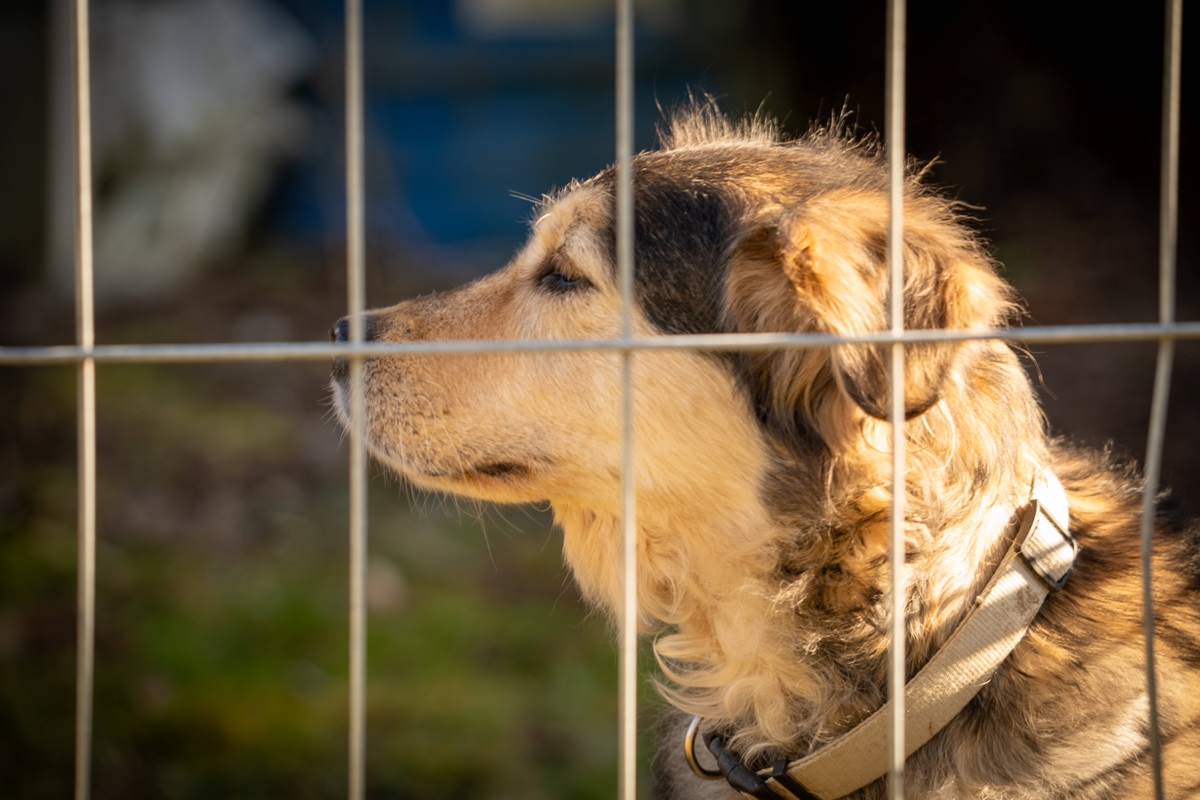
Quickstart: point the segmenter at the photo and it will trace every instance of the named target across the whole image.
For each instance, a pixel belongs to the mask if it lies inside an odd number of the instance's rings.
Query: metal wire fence
[[[96,482],[96,369],[99,364],[294,361],[344,357],[351,361],[350,506],[350,610],[349,797],[359,800],[365,795],[366,586],[366,473],[361,372],[362,358],[396,354],[439,356],[490,352],[603,351],[620,353],[623,361],[623,469],[622,483],[624,606],[619,655],[620,731],[619,795],[626,800],[637,797],[637,683],[635,519],[632,420],[632,361],[640,351],[677,349],[756,350],[862,343],[890,345],[892,356],[891,412],[894,482],[903,481],[903,344],[989,338],[1027,343],[1158,342],[1158,350],[1145,464],[1145,499],[1141,525],[1145,645],[1156,797],[1162,797],[1161,749],[1158,737],[1150,560],[1154,499],[1158,488],[1175,341],[1200,338],[1200,322],[1177,322],[1174,311],[1178,201],[1182,0],[1168,0],[1165,26],[1159,228],[1159,323],[1029,327],[1018,330],[966,331],[904,330],[902,313],[901,192],[904,173],[905,0],[890,0],[887,27],[887,119],[885,140],[891,179],[888,261],[891,272],[889,330],[850,337],[809,334],[674,335],[643,339],[633,335],[633,199],[631,178],[633,115],[633,0],[617,0],[616,82],[617,254],[623,306],[620,338],[613,340],[499,341],[441,341],[397,344],[363,342],[364,287],[362,21],[361,0],[346,0],[346,154],[348,311],[351,319],[350,342],[343,344],[298,344],[96,345],[93,288],[92,187],[88,1],[75,0],[72,50],[75,64],[76,288],[77,337],[75,346],[0,348],[0,365],[76,364],[78,373],[78,610],[76,682],[75,795],[80,800],[90,797],[95,620]],[[902,486],[897,485],[891,514],[892,638],[888,685],[893,704],[889,736],[889,797],[904,796],[904,646],[902,619],[904,576],[901,542]]]

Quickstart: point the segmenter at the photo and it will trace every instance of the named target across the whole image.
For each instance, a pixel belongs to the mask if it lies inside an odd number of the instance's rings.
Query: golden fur
[[[673,797],[734,797],[728,786],[696,780],[682,763],[678,728],[694,713],[725,732],[746,760],[802,755],[836,738],[884,702],[887,643],[884,624],[890,465],[885,349],[865,344],[730,354],[640,351],[634,358],[639,626],[654,639],[665,698],[678,710],[660,758],[662,794]],[[985,340],[906,347],[906,546],[909,569],[907,647],[909,674],[920,668],[959,623],[1006,548],[1035,476],[1052,469],[1067,487],[1080,555],[1067,589],[1051,596],[1017,649],[967,708],[907,762],[910,798],[1122,798],[1151,796],[1137,549],[1141,482],[1130,468],[1048,438],[1029,380],[1009,345]],[[857,333],[885,329],[887,188],[884,164],[870,145],[827,129],[787,142],[763,121],[730,122],[708,105],[695,105],[671,119],[659,148],[635,158],[637,334],[758,331]],[[586,597],[616,615],[619,604],[620,360],[611,352],[376,357],[365,362],[368,444],[375,455],[418,486],[501,502],[550,501],[564,535],[564,553]],[[613,239],[611,170],[545,199],[526,245],[504,269],[464,287],[370,313],[369,338],[390,342],[444,339],[582,339],[616,337],[620,328]],[[924,186],[915,170],[904,187],[905,317],[909,328],[984,329],[1006,324],[1015,310],[1013,294],[951,202]],[[1155,548],[1158,672],[1168,798],[1200,797],[1200,574],[1196,534],[1163,514]],[[333,382],[344,410],[344,364]],[[882,797],[880,781],[852,796]]]

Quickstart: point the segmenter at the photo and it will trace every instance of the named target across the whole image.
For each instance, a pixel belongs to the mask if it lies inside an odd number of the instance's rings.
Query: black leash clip
[[[695,755],[695,739],[701,723],[701,717],[695,716],[689,725],[685,738],[684,749],[687,762],[694,773],[705,780],[723,779],[745,797],[755,800],[779,800],[782,795],[773,790],[767,780],[775,780],[793,797],[803,800],[821,800],[787,776],[787,759],[780,759],[772,765],[772,773],[765,779],[745,764],[728,746],[724,736],[716,732],[704,734],[704,743],[717,762],[718,770],[712,770],[701,765]]]

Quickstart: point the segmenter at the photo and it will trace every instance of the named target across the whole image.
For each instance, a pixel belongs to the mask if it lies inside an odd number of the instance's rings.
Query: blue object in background
[[[364,63],[368,236],[400,247],[464,251],[492,262],[506,258],[524,237],[531,204],[513,193],[538,197],[574,178],[591,176],[614,160],[614,25],[610,14],[595,14],[587,5],[561,30],[515,24],[489,29],[472,12],[482,5],[501,14],[502,4],[460,1],[406,4],[367,2],[364,9]],[[339,237],[344,230],[342,0],[283,0],[282,4],[309,30],[327,56],[311,88],[315,124],[308,151],[287,174],[269,213],[269,223],[291,240],[321,242]],[[678,41],[663,24],[643,29],[634,48],[639,58],[636,117],[636,147],[651,147],[659,105],[676,104],[686,93]]]

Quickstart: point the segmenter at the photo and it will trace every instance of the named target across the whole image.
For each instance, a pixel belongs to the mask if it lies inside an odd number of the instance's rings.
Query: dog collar
[[[1024,635],[1048,595],[1062,588],[1070,575],[1078,547],[1069,530],[1069,512],[1065,490],[1055,475],[1047,471],[1041,475],[1015,538],[971,610],[938,651],[905,686],[905,757],[913,754],[950,722],[987,682]],[[694,718],[685,737],[685,756],[694,773],[706,779],[725,779],[744,796],[775,800],[835,800],[871,783],[887,773],[889,702],[841,737],[804,758],[788,762],[783,759],[768,769],[753,771],[728,749],[721,734],[706,734],[705,741],[721,769],[712,771],[700,765],[695,756],[695,741],[702,719]]]

